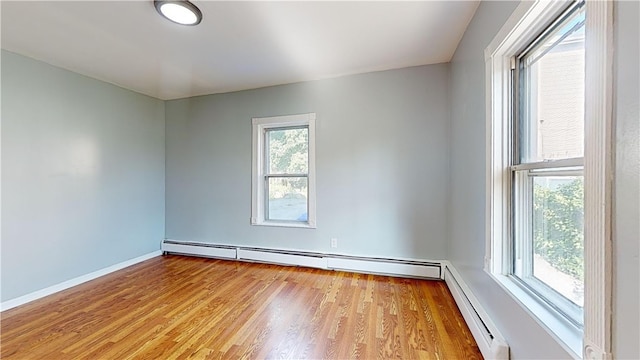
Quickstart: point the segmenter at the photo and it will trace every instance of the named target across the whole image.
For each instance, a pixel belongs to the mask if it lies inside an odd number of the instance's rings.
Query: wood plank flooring
[[[0,354],[3,359],[257,359],[273,358],[352,359],[394,358],[425,359],[481,359],[481,355],[444,282],[397,278],[312,269],[177,256],[155,258],[65,291],[1,313]]]

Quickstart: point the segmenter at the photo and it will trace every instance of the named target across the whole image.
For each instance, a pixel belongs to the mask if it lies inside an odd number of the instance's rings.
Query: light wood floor
[[[1,359],[118,359],[141,358],[153,359],[240,358],[254,359],[273,358],[329,358],[334,359],[363,358],[480,359],[481,355],[444,282],[396,278],[301,268],[176,256],[155,258],[71,289],[1,313]]]

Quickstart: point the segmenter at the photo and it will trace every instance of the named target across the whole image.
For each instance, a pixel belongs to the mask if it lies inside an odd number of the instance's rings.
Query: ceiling
[[[1,1],[1,48],[164,100],[234,91],[374,71],[445,62],[449,61],[478,5],[478,1],[371,2],[244,2],[193,1],[203,12],[203,20],[197,27],[179,26],[161,18],[150,1]]]

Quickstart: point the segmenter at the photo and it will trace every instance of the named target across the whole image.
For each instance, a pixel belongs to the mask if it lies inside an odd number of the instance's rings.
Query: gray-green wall
[[[484,50],[517,6],[517,2],[486,2],[482,1],[451,62],[451,135],[449,145],[451,156],[451,187],[450,197],[448,257],[459,271],[508,341],[514,359],[553,359],[570,358],[568,354],[500,287],[482,270],[485,251],[485,147],[485,71]],[[638,90],[639,3],[628,1],[616,2],[614,29],[616,34],[614,99],[616,131],[614,147],[616,151],[614,213],[614,313],[613,344],[615,357],[621,359],[637,359],[640,354],[638,345],[640,337],[639,325],[640,289],[638,250],[640,234],[639,196],[640,145],[638,101],[640,97]],[[474,181],[469,181],[469,174],[475,174]]]
[[[164,235],[164,102],[8,52],[1,52],[2,188],[1,301],[12,299],[157,250]]]
[[[440,64],[380,72],[224,94],[198,97],[166,102],[167,137],[166,148],[167,159],[166,236],[171,239],[364,255],[429,259],[444,259],[446,255],[446,239],[448,176],[448,64]],[[276,228],[250,225],[251,205],[251,118],[302,113],[316,112],[317,229]],[[329,240],[338,237],[339,247],[331,250]]]

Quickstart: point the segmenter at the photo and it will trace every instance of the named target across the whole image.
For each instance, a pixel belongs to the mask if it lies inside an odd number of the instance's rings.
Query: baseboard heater
[[[301,253],[273,250],[269,249],[249,248],[237,248],[237,260],[244,260],[269,263],[309,267],[327,269],[327,262],[325,258],[316,254],[308,253]]]
[[[186,255],[190,255],[206,257],[228,259],[236,259],[236,249],[235,247],[193,242],[184,242],[168,241],[164,240],[161,246],[162,253],[172,253]]]
[[[168,253],[215,258],[268,263],[308,267],[335,270],[386,275],[421,278],[442,279],[442,268],[441,263],[436,261],[429,262],[411,260],[354,256],[300,251],[291,251],[278,249],[243,247],[205,243],[164,240],[161,249],[164,253]]]
[[[454,268],[449,264],[444,264],[444,279],[474,338],[484,358],[488,359],[505,360],[509,359],[509,348],[506,341],[489,318],[469,288]]]

